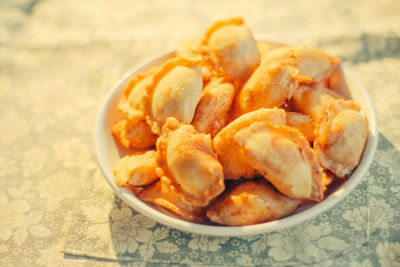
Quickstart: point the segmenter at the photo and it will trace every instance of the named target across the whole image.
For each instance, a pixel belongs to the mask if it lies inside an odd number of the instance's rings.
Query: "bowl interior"
[[[367,91],[354,75],[346,67],[342,67],[342,74],[338,82],[339,92],[346,97],[354,99],[362,108],[362,112],[368,120],[369,133],[367,143],[360,162],[358,166],[348,180],[337,187],[326,199],[319,203],[310,203],[302,206],[293,214],[281,219],[269,222],[247,226],[215,226],[189,222],[165,214],[157,210],[139,199],[127,189],[118,187],[114,183],[112,169],[114,165],[122,156],[127,154],[130,150],[125,149],[116,142],[113,137],[111,131],[112,125],[122,117],[117,108],[117,104],[123,93],[124,88],[133,76],[154,66],[158,65],[169,58],[173,57],[173,53],[169,53],[154,60],[142,65],[119,82],[113,90],[107,97],[100,110],[97,119],[95,127],[95,145],[97,158],[99,166],[105,178],[115,193],[134,209],[162,224],[181,230],[194,233],[219,236],[237,236],[264,233],[284,228],[304,221],[327,210],[340,201],[356,186],[367,171],[371,163],[376,149],[378,138],[378,132],[376,112],[372,102]]]

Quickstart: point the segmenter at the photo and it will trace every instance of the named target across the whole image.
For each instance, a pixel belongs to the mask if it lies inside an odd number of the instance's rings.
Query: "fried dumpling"
[[[261,108],[255,111],[244,114],[230,123],[219,132],[213,139],[213,145],[220,161],[223,167],[224,174],[226,179],[239,179],[240,177],[253,178],[256,173],[254,167],[249,164],[246,157],[242,152],[240,147],[234,139],[234,135],[240,130],[257,121],[267,121],[273,124],[279,125],[283,125],[286,123],[284,110],[276,108],[270,109]]]
[[[204,208],[188,204],[182,201],[180,195],[171,181],[167,177],[162,177],[160,180],[139,192],[137,196],[144,201],[153,203],[165,208],[186,219],[192,221],[202,221],[205,217],[205,213]]]
[[[231,107],[235,94],[235,89],[232,83],[225,82],[221,79],[217,79],[217,80],[209,82],[204,89],[199,103],[196,110],[192,124],[196,129],[198,131],[202,133],[210,133],[213,138],[226,124],[228,119],[229,111]]]
[[[155,150],[150,150],[143,153],[138,153],[131,155],[127,155],[120,159],[114,166],[113,171],[115,179],[115,183],[119,186],[124,186],[128,185],[137,186],[142,186],[150,184],[159,178],[156,172],[156,164],[155,160],[156,152]]]
[[[338,67],[332,73],[329,78],[325,80],[325,84],[327,88],[328,88],[339,95],[340,95],[345,99],[351,99],[352,97],[351,95],[348,87],[346,81],[342,68]]]
[[[120,101],[119,100],[118,108],[121,112],[125,114],[128,119],[135,117],[144,117],[143,104],[143,99],[146,94],[146,89],[153,81],[153,76],[151,72],[146,74],[140,74],[135,76],[124,89],[124,94]]]
[[[216,22],[207,30],[203,42],[209,55],[217,68],[220,68],[222,73],[231,81],[245,81],[260,62],[260,57],[255,40],[250,30],[241,18],[232,18],[225,20]]]
[[[186,40],[179,45],[176,53],[177,57],[188,58],[199,62],[204,84],[210,81],[212,77],[217,75],[216,71],[213,66],[211,59],[207,55],[204,46],[202,42],[203,40],[202,36],[197,36],[197,37]]]
[[[278,219],[290,214],[295,211],[298,206],[302,203],[302,200],[288,198],[275,190],[272,186],[262,181],[248,181],[233,188],[233,190],[221,196],[211,208],[207,212],[207,217],[212,221],[220,224],[234,226],[255,224]]]
[[[149,148],[155,146],[156,139],[147,123],[139,117],[136,116],[130,119],[124,119],[114,124],[112,128],[112,132],[115,137],[120,143],[123,146],[127,148],[133,148],[144,149]]]
[[[318,121],[322,111],[326,106],[332,103],[337,99],[342,97],[331,90],[325,87],[325,84],[319,83],[312,86],[305,85],[301,85],[295,90],[292,101],[293,105],[296,110],[300,112],[308,115],[312,117],[316,121]]]
[[[235,100],[234,111],[234,117],[237,117],[245,113],[262,108],[266,108],[279,107],[292,98],[294,90],[298,87],[299,81],[309,78],[299,76],[299,70],[287,64],[275,63],[277,64],[269,63],[263,63],[256,69],[248,80],[239,91]]]
[[[217,158],[212,146],[210,135],[198,133],[192,125],[180,125],[178,121],[173,118],[169,118],[163,129],[163,133],[157,141],[157,148],[158,152],[157,159],[157,171],[160,177],[164,176],[171,180],[172,185],[176,187],[177,192],[181,195],[182,199],[185,203],[200,206],[205,206],[225,189],[223,173],[222,167]]]
[[[293,127],[299,130],[309,142],[313,141],[315,136],[314,133],[316,125],[316,122],[309,116],[308,115],[297,112],[286,112],[286,124],[291,127]]]
[[[299,47],[291,47],[286,46],[272,50],[268,55],[264,57],[261,63],[240,90],[236,98],[235,103],[234,118],[244,113],[263,107],[267,108],[278,107],[289,101],[292,97],[294,92],[300,83],[306,83],[322,81],[330,76],[333,71],[339,67],[340,59],[331,56],[319,49],[305,46]]]
[[[318,159],[321,165],[335,174],[340,177],[344,177],[352,172],[359,162],[368,136],[368,127],[367,122],[360,112],[360,107],[354,102],[350,100],[343,100],[339,99],[327,106],[324,110],[317,126],[314,146]]]
[[[238,132],[234,138],[243,151],[250,165],[252,166],[270,182],[283,194],[291,198],[319,201],[323,200],[323,193],[321,184],[322,174],[322,170],[318,163],[314,152],[309,145],[307,141],[298,130],[290,127],[279,125],[273,125],[267,122],[254,122],[254,123]]]
[[[296,68],[300,71],[300,76],[306,76],[310,77],[312,82],[318,82],[322,81],[330,76],[333,71],[339,66],[341,62],[340,58],[334,57],[317,48],[306,46],[286,46],[274,50],[265,58],[264,62],[279,62],[283,64],[288,64]]]
[[[154,75],[153,83],[146,88],[147,93],[143,100],[143,104],[147,122],[150,126],[153,133],[160,134],[161,129],[168,117],[174,117],[181,122],[185,124],[190,124],[194,115],[196,107],[200,99],[202,91],[202,77],[200,69],[196,61],[183,58],[175,58],[167,61]]]

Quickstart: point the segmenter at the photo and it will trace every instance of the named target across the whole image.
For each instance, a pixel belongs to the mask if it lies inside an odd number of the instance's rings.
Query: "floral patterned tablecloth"
[[[200,1],[158,0],[138,1],[74,0],[66,1],[48,0],[0,0],[0,266],[99,266],[226,265],[230,266],[243,265],[389,266],[400,266],[400,80],[398,72],[400,65],[400,5],[396,0],[377,1],[285,1]],[[93,128],[96,114],[105,97],[120,78],[140,62],[174,49],[181,40],[202,33],[209,24],[218,19],[238,15],[243,16],[257,39],[277,41],[283,43],[315,45],[343,58],[347,65],[367,87],[378,110],[380,135],[377,153],[370,169],[355,190],[342,202],[327,212],[303,223],[280,231],[255,236],[226,238],[190,234],[163,226],[134,211],[118,198],[105,182],[95,162],[93,143]]]

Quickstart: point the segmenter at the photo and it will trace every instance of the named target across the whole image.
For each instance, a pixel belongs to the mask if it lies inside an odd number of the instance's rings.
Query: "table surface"
[[[130,265],[134,266],[191,265],[261,265],[400,266],[400,123],[400,2],[396,0],[374,1],[289,1],[285,0],[273,1],[204,1],[153,0],[141,1],[71,0],[67,1],[45,0],[0,0],[0,266],[87,266]],[[174,49],[183,40],[202,33],[214,20],[241,15],[250,27],[256,39],[292,44],[306,44],[316,46],[342,58],[347,66],[356,74],[369,91],[378,111],[380,139],[374,162],[360,184],[345,200],[324,214],[293,227],[272,233],[239,238],[222,238],[189,234],[160,225],[131,209],[116,196],[105,182],[96,164],[93,145],[93,131],[96,114],[105,97],[121,77],[133,69],[139,63]]]

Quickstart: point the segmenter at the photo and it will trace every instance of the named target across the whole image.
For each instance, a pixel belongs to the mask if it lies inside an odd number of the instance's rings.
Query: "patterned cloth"
[[[72,0],[66,1],[0,0],[0,266],[104,266],[231,265],[370,266],[400,266],[400,108],[399,79],[400,59],[400,2],[395,0],[379,1],[283,1],[212,1],[146,0],[140,1]],[[238,238],[224,238],[189,234],[158,224],[130,208],[113,193],[100,173],[95,161],[93,143],[93,131],[96,114],[104,99],[119,79],[136,65],[173,49],[184,39],[202,33],[214,20],[238,15],[243,16],[257,39],[292,44],[308,44],[316,46],[344,59],[346,64],[367,87],[377,108],[379,119],[380,138],[375,159],[368,173],[352,193],[342,202],[323,214],[296,226],[272,233]]]

